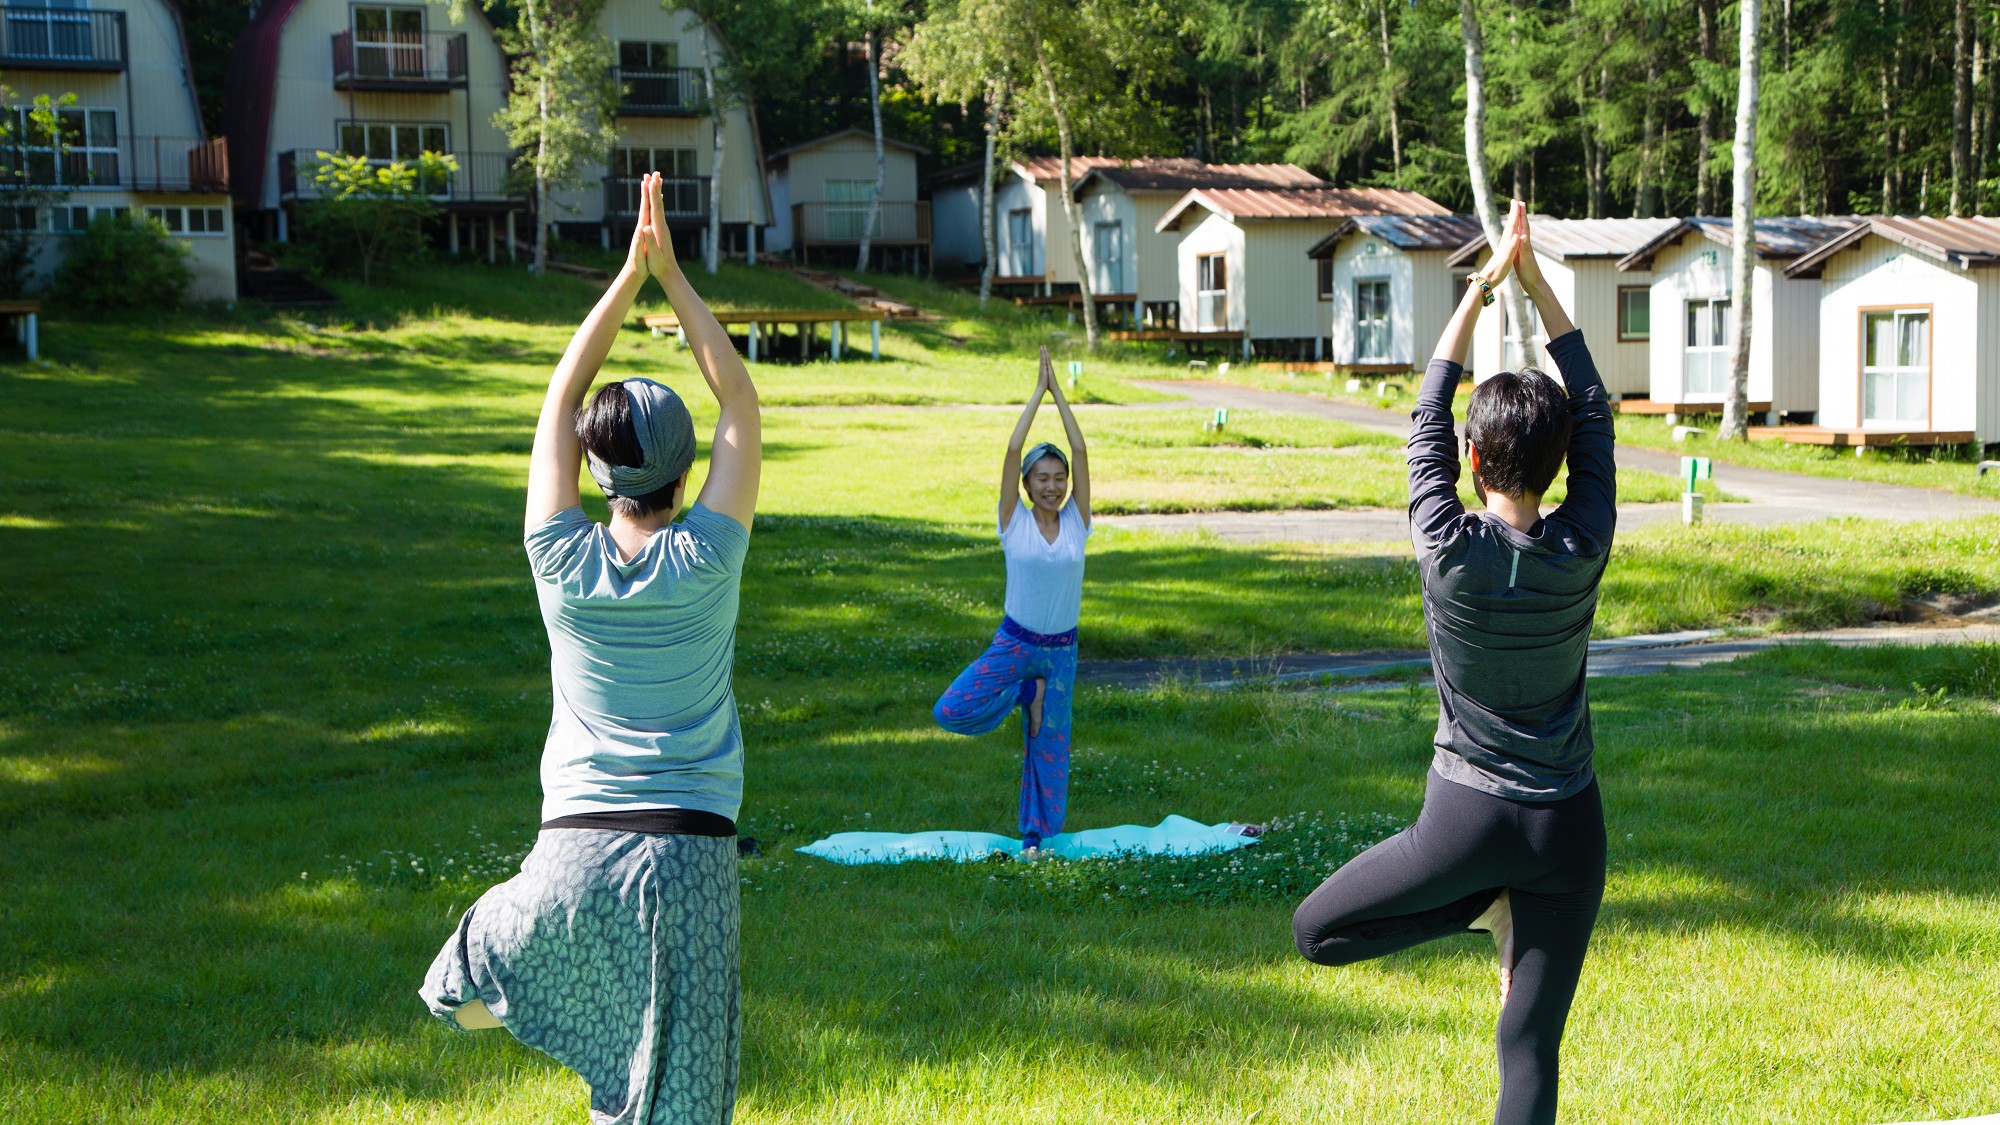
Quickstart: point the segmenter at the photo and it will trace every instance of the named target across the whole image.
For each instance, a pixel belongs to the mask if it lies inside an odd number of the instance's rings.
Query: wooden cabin
[[[1059,195],[1061,164],[1060,157],[1042,156],[1012,160],[994,193],[994,208],[997,264],[996,283],[1006,287],[1036,290],[1048,296],[1060,289],[1077,290],[1079,282],[1069,238],[1069,225]],[[1091,169],[1120,163],[1114,158],[1076,157],[1069,168],[1073,184]]]
[[[1239,340],[1245,358],[1255,353],[1301,359],[1325,354],[1330,346],[1330,311],[1319,298],[1317,262],[1307,253],[1346,221],[1360,215],[1449,216],[1449,209],[1415,192],[1380,188],[1301,188],[1191,189],[1163,214],[1154,227],[1158,233],[1178,232],[1177,276],[1181,334]]]
[[[1863,219],[1792,260],[1783,270],[1789,282],[1818,287],[1818,425],[1780,429],[1788,440],[1834,445],[2000,443],[2000,218],[1882,217]]]
[[[792,253],[799,262],[811,262],[816,252],[822,261],[847,268],[854,264],[877,179],[873,133],[857,128],[849,128],[785,148],[768,156],[773,222],[765,249]],[[872,268],[927,267],[932,259],[931,203],[918,199],[917,158],[929,149],[885,136],[883,143],[883,191],[870,239]]]
[[[1345,370],[1386,372],[1420,369],[1427,360],[1462,294],[1470,267],[1454,268],[1447,263],[1468,241],[1482,237],[1478,219],[1462,215],[1365,215],[1345,220],[1306,252],[1315,264],[1315,292],[1330,330],[1330,346],[1324,357]]]
[[[1619,267],[1628,277],[1650,272],[1650,387],[1648,403],[1621,402],[1620,409],[1669,414],[1719,413],[1728,391],[1734,318],[1732,310],[1732,221],[1724,218],[1692,218],[1679,221],[1620,260]],[[1851,229],[1857,220],[1838,217],[1775,217],[1754,221],[1753,315],[1748,394],[1751,413],[1809,420],[1819,408],[1819,286],[1816,279],[1788,277],[1783,269],[1814,247]]]
[[[237,288],[227,142],[206,135],[190,73],[189,51],[179,8],[166,0],[116,0],[105,6],[7,4],[0,26],[0,66],[17,102],[11,107],[7,159],[32,182],[61,192],[60,201],[33,216],[11,216],[14,222],[32,221],[36,230],[31,283],[44,284],[61,263],[68,239],[104,211],[139,211],[160,220],[172,238],[191,250],[194,279],[189,296],[196,300],[234,300]],[[74,92],[77,103],[56,109],[67,134],[59,160],[54,142],[26,117],[36,95],[56,97]]]
[[[526,214],[527,194],[510,179],[513,153],[492,117],[504,107],[509,78],[501,45],[478,4],[463,23],[453,23],[446,0],[374,3],[345,0],[264,0],[233,49],[227,81],[227,119],[236,206],[253,239],[288,239],[296,204],[317,194],[307,172],[321,150],[362,156],[383,164],[429,151],[452,154],[459,167],[432,195],[446,216],[452,250],[468,246],[494,255],[511,246],[511,217]]]
[[[715,70],[731,55],[719,31],[689,10],[665,6],[656,0],[606,0],[598,18],[599,30],[615,49],[614,77],[620,90],[616,116],[617,137],[608,165],[582,169],[583,186],[553,192],[554,221],[565,238],[616,247],[628,241],[637,218],[639,181],[648,171],[659,171],[665,177],[662,198],[678,252],[692,256],[704,253],[712,205],[719,208],[723,254],[754,258],[761,230],[773,224],[774,213],[754,106],[734,104],[720,118],[723,139],[722,174],[717,184],[712,166],[718,119],[709,103],[703,70],[704,46]]]

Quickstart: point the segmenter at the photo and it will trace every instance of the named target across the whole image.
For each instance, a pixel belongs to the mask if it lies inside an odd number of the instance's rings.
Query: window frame
[[[1904,314],[1922,314],[1926,322],[1925,361],[1923,372],[1925,383],[1925,413],[1920,425],[1926,430],[1933,426],[1935,403],[1935,346],[1937,338],[1934,305],[1929,302],[1889,305],[1861,306],[1856,308],[1857,340],[1857,409],[1855,417],[1858,426],[1865,429],[1872,425],[1866,411],[1866,380],[1869,373],[1867,362],[1867,327],[1870,314],[1890,314],[1892,322]],[[1913,419],[1879,419],[1876,424],[1883,426],[1908,426]],[[1902,372],[1915,370],[1898,365],[1881,371]]]
[[[170,236],[181,238],[201,238],[224,237],[229,235],[226,208],[181,204],[141,204],[132,209],[160,221]],[[203,215],[203,230],[193,230],[188,216],[195,213]],[[222,225],[211,228],[208,224],[211,218]],[[175,217],[174,222],[169,222],[166,216],[170,211]]]
[[[1115,275],[1116,284],[1106,284],[1101,291],[1108,294],[1126,293],[1124,265],[1125,253],[1124,223],[1120,220],[1094,222],[1092,226],[1092,257],[1091,264],[1095,269]],[[1103,236],[1106,231],[1113,232],[1116,252],[1115,257],[1110,259],[1103,256]],[[1094,284],[1093,291],[1098,291]]]
[[[34,105],[9,105],[3,111],[12,115],[10,153],[18,158],[17,172],[25,184],[77,188],[117,188],[123,186],[123,140],[117,108],[101,106],[55,106],[58,128],[65,134],[59,145],[56,139],[42,135],[32,119]],[[111,136],[108,144],[92,144],[92,124],[109,121]],[[33,157],[46,156],[48,179],[36,179]],[[67,178],[68,169],[81,167],[84,173],[75,179]],[[108,177],[97,174],[108,167]]]
[[[1014,272],[1007,274],[1008,277],[1035,277],[1035,244],[1032,208],[1014,208],[1007,211],[1008,233],[1007,257],[1009,265],[1015,267]]]
[[[1227,331],[1230,319],[1228,254],[1226,250],[1209,253],[1196,253],[1195,303],[1196,307],[1196,331]],[[1219,315],[1211,315],[1208,298],[1219,298],[1218,307]],[[1218,265],[1221,278],[1220,287],[1213,287]]]
[[[1353,322],[1355,333],[1355,364],[1382,364],[1394,362],[1393,297],[1393,278],[1387,274],[1353,278]],[[1382,297],[1378,306],[1379,316],[1365,321],[1362,315],[1362,295],[1364,287],[1371,289],[1379,287]],[[1378,342],[1382,350],[1370,355],[1363,347],[1364,337],[1377,335],[1371,324],[1379,329]]]
[[[1733,295],[1728,294],[1684,298],[1682,304],[1682,343],[1681,352],[1682,400],[1688,402],[1721,401],[1720,397],[1714,399],[1693,397],[1698,394],[1705,396],[1725,396],[1729,393],[1726,384],[1714,390],[1695,391],[1689,377],[1689,355],[1697,352],[1710,358],[1711,375],[1715,356],[1728,356],[1730,346],[1729,339],[1735,313]],[[1725,306],[1720,327],[1720,341],[1713,344],[1704,344],[1698,348],[1691,343],[1687,330],[1695,305],[1703,306],[1713,316],[1713,308],[1718,304]]]
[[[1317,300],[1323,303],[1330,303],[1335,297],[1335,278],[1336,272],[1334,258],[1329,255],[1316,260],[1316,278]]]
[[[1619,343],[1642,342],[1650,342],[1650,305],[1651,285],[1621,285],[1617,287],[1616,324],[1616,338]],[[1629,293],[1644,294],[1643,302],[1647,308],[1648,321],[1646,334],[1628,334],[1627,329],[1625,304]]]

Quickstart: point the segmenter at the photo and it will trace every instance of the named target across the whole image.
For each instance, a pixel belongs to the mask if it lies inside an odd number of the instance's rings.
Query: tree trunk
[[[1005,87],[997,79],[987,80],[987,110],[983,170],[980,193],[983,257],[979,302],[982,312],[987,307],[997,266],[997,253],[993,205],[993,189],[996,154],[996,139]]]
[[[872,27],[866,33],[867,54],[869,63],[869,82],[876,175],[867,212],[861,233],[856,270],[862,272],[868,270],[872,235],[880,210],[880,202],[885,180],[885,164],[879,84],[879,39]],[[872,16],[872,1],[869,6]]]
[[[536,210],[535,218],[536,234],[531,270],[538,275],[545,273],[547,262],[547,243],[550,183],[546,168],[547,129],[550,112],[550,97],[549,82],[545,75],[540,84],[540,128],[537,143]],[[514,233],[511,211],[508,216],[507,235],[509,246],[513,245]]]
[[[711,276],[719,271],[721,222],[721,190],[725,151],[725,130],[726,116],[723,101],[716,87],[712,53],[706,26],[702,30],[702,63],[712,125],[712,154],[710,176],[708,230],[705,251],[705,269]],[[801,232],[793,232],[796,239]]]
[[[1387,5],[1386,1],[1377,8],[1379,37],[1387,86],[1387,106],[1392,147],[1392,164],[1395,180],[1400,185],[1402,161],[1402,144],[1400,135],[1399,84],[1394,77],[1394,64],[1386,17]]]
[[[1952,173],[1950,211],[1955,218],[1966,215],[1971,192],[1971,120],[1972,100],[1970,0],[1955,0],[1954,87],[1951,163]]]
[[[1071,241],[1078,277],[1087,347],[1094,350],[1097,339],[1096,317],[1091,280],[1087,266],[1080,216],[1072,194],[1071,167],[1074,156],[1073,140],[1068,116],[1062,106],[1046,53],[1038,46],[1037,59],[1058,130],[1060,145],[1060,165],[1059,180],[1063,211],[1071,229]]]
[[[1649,54],[1646,70],[1642,149],[1634,199],[1634,217],[1651,218],[1655,214],[1654,195],[1656,191],[1656,169],[1660,130],[1657,110],[1658,54]]]
[[[1696,159],[1696,194],[1695,213],[1702,216],[1711,215],[1714,202],[1709,162],[1709,155],[1715,139],[1716,109],[1713,99],[1703,90],[1698,118],[1698,139]],[[1716,0],[1697,0],[1699,58],[1711,63],[1716,62]]]
[[[1483,42],[1473,0],[1461,0],[1461,20],[1466,78],[1465,141],[1469,176],[1474,197],[1475,209],[1490,248],[1498,249],[1501,234],[1500,213],[1490,191],[1485,154],[1485,106]],[[1515,356],[1502,355],[1502,366],[1528,367],[1528,343],[1531,338],[1533,322],[1528,315],[1528,303],[1522,290],[1510,281],[1502,287],[1509,315],[1520,340]]]
[[[1754,321],[1752,302],[1755,260],[1755,142],[1759,80],[1759,28],[1761,0],[1742,0],[1740,7],[1739,86],[1734,153],[1734,192],[1732,215],[1732,281],[1731,304],[1735,315],[1729,389],[1720,431],[1723,438],[1747,440],[1749,362]]]

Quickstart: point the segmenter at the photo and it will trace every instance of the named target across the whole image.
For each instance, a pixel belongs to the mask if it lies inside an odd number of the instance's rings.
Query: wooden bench
[[[17,338],[25,347],[28,358],[38,359],[38,318],[41,307],[40,300],[0,301],[0,315],[15,320]]]
[[[810,355],[812,324],[830,324],[830,357],[837,362],[842,356],[847,324],[863,322],[870,323],[871,357],[880,360],[881,323],[886,314],[872,309],[844,310],[743,310],[713,313],[720,325],[748,325],[747,358],[751,363],[759,360],[761,326],[795,324],[802,335],[802,354]],[[641,316],[641,322],[657,337],[669,332],[681,334],[681,324],[677,314],[665,313]]]

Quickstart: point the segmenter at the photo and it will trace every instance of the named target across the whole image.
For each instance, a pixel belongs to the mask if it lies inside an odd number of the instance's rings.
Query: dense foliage
[[[130,211],[119,210],[98,214],[82,232],[64,240],[66,254],[53,282],[53,293],[63,305],[85,311],[144,307],[169,310],[179,306],[193,281],[190,248],[172,237],[158,220]]]

